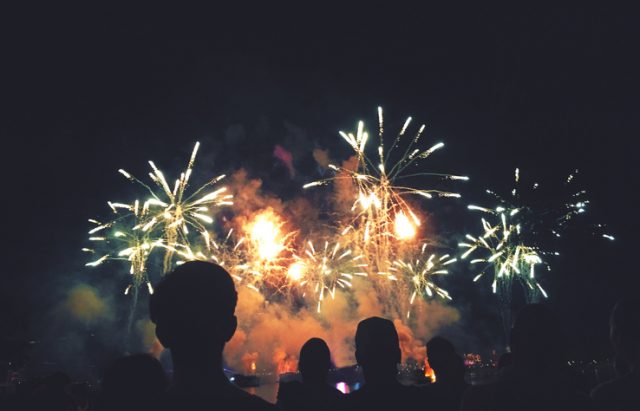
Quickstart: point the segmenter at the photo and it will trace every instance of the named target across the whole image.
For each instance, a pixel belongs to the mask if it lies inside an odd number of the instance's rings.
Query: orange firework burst
[[[444,289],[440,287],[433,282],[433,278],[438,275],[445,275],[449,274],[449,266],[457,261],[457,258],[452,257],[448,254],[438,256],[437,254],[427,252],[427,244],[423,244],[420,253],[415,258],[405,261],[401,259],[395,260],[389,270],[389,278],[395,281],[403,281],[409,285],[409,289],[412,290],[409,299],[410,306],[413,305],[417,297],[428,296],[430,299],[435,294],[442,298],[451,300],[449,293]],[[411,310],[407,310],[407,318],[410,317]]]
[[[264,209],[253,215],[242,227],[244,235],[241,246],[246,259],[244,264],[238,268],[244,269],[245,277],[249,275],[252,280],[248,282],[256,289],[265,284],[280,291],[286,284],[286,269],[292,253],[292,243],[295,233],[286,231],[284,219],[271,209]]]
[[[303,256],[294,255],[295,261],[288,269],[288,279],[304,290],[303,296],[310,292],[317,302],[317,312],[321,312],[322,304],[327,295],[334,299],[337,287],[344,289],[351,288],[354,276],[367,277],[366,269],[367,264],[362,255],[355,255],[352,250],[342,247],[340,243],[336,243],[330,246],[328,241],[324,241],[324,246],[317,249],[311,241],[307,241]]]
[[[408,129],[412,119],[408,118],[388,151],[385,153],[384,134],[384,125],[382,108],[378,107],[379,141],[377,150],[378,158],[374,161],[366,155],[365,151],[369,136],[362,121],[358,123],[356,134],[343,132],[339,133],[355,152],[358,166],[353,169],[329,164],[329,168],[336,172],[335,177],[306,184],[304,188],[324,185],[336,180],[345,178],[350,180],[357,192],[351,210],[355,215],[345,232],[352,230],[358,245],[369,262],[380,272],[387,271],[395,249],[405,242],[415,239],[418,235],[421,222],[407,200],[407,196],[417,196],[422,198],[443,197],[460,197],[460,194],[434,189],[418,189],[399,183],[404,178],[422,176],[435,176],[451,180],[468,180],[469,177],[437,173],[405,173],[410,166],[415,165],[417,161],[425,159],[437,150],[443,147],[444,143],[438,143],[427,149],[415,148],[426,126],[421,126],[409,143],[398,161],[392,161],[391,154],[395,149],[399,149],[399,144]]]

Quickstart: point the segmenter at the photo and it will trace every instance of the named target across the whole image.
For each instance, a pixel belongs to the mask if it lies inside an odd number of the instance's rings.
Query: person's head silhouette
[[[370,317],[360,322],[358,325],[355,338],[356,350],[355,354],[358,364],[362,367],[365,380],[367,384],[376,383],[388,383],[396,381],[397,371],[397,366],[401,359],[401,354],[398,335],[394,325],[391,321],[378,317]]]
[[[452,343],[448,340],[439,336],[435,336],[426,345],[429,364],[434,371],[439,382],[446,382],[453,379],[464,380],[464,364],[462,358],[458,356]]]
[[[311,338],[301,347],[298,367],[300,372],[305,383],[327,383],[328,373],[331,364],[330,351],[325,341],[319,338]]]
[[[623,299],[616,304],[612,312],[610,320],[610,336],[616,355],[616,365],[621,368],[620,372],[631,370],[637,370],[640,362],[640,311],[637,306],[639,304],[633,302],[629,299]]]
[[[561,328],[554,313],[545,306],[540,304],[530,304],[521,309],[517,315],[511,333],[511,344],[515,366],[522,367],[545,368],[549,367],[554,368],[561,364],[564,354],[564,340],[562,336]]]
[[[234,335],[237,325],[237,320],[234,314],[237,301],[237,295],[232,278],[222,267],[208,262],[192,261],[183,264],[170,273],[159,283],[150,299],[150,318],[156,325],[156,334],[160,342],[166,347],[170,348],[174,365],[174,375],[176,380],[180,380],[180,374],[210,374],[216,370],[220,375],[222,364],[222,353],[224,346]]]
[[[454,347],[451,342],[444,338],[439,336],[435,336],[426,345],[429,364],[437,374],[441,373],[447,369],[451,361],[451,357],[456,355]]]

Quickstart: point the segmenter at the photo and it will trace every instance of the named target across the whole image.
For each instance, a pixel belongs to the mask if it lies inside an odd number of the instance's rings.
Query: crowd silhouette
[[[435,383],[420,385],[404,385],[398,379],[398,367],[401,361],[401,348],[394,322],[384,318],[372,317],[362,320],[355,331],[355,357],[365,383],[351,393],[343,394],[330,383],[331,353],[326,341],[312,337],[301,347],[298,366],[301,381],[280,382],[276,404],[272,404],[239,388],[230,381],[223,368],[223,352],[225,345],[233,336],[237,327],[235,312],[238,297],[231,276],[220,266],[205,262],[188,262],[177,268],[159,283],[150,299],[150,316],[156,327],[157,338],[171,354],[174,374],[169,382],[159,360],[146,354],[134,354],[116,360],[104,373],[100,392],[96,394],[84,384],[72,383],[68,376],[57,373],[23,388],[24,392],[2,398],[1,409],[82,411],[99,410],[273,410],[370,410],[639,410],[640,312],[633,300],[622,300],[614,307],[610,322],[610,335],[615,354],[615,364],[618,377],[593,389],[590,395],[579,391],[568,368],[562,329],[553,312],[545,306],[536,304],[526,305],[517,315],[511,331],[511,352],[501,356],[494,382],[471,386],[465,379],[465,364],[452,343],[439,335],[426,342],[428,360],[437,377]]]

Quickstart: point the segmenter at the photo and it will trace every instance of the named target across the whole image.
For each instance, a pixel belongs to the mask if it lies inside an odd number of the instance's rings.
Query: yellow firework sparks
[[[237,248],[242,244],[239,242],[233,242],[234,236],[234,230],[230,229],[222,240],[218,240],[205,231],[205,240],[204,242],[209,252],[211,252],[211,258],[214,262],[230,271],[234,264],[238,261],[236,257],[240,256]]]
[[[264,275],[264,271],[265,265],[251,253],[252,249],[251,245],[244,243],[248,240],[246,236],[240,238],[236,240],[234,229],[230,229],[227,233],[223,240],[217,242],[214,238],[208,237],[205,243],[209,244],[209,250],[211,253],[211,260],[225,268],[235,280],[237,286],[245,286],[259,293]]]
[[[460,247],[467,248],[460,257],[464,259],[479,250],[485,251],[483,257],[470,260],[472,264],[483,264],[484,268],[473,280],[478,281],[490,267],[494,274],[492,288],[494,293],[500,292],[502,297],[509,300],[511,279],[518,278],[528,289],[527,297],[535,301],[540,293],[546,298],[547,294],[536,278],[536,266],[543,265],[550,271],[550,266],[545,260],[547,255],[558,255],[557,252],[543,251],[539,245],[544,243],[547,236],[561,237],[562,230],[577,216],[585,213],[589,204],[585,190],[576,190],[574,186],[577,169],[564,180],[564,198],[559,202],[549,201],[557,195],[538,195],[541,188],[537,182],[529,186],[523,184],[520,171],[517,167],[514,173],[514,188],[504,197],[491,190],[485,191],[499,201],[499,205],[493,209],[472,205],[467,206],[471,210],[478,211],[491,216],[489,221],[482,217],[483,232],[478,237],[467,234],[467,241],[459,243]],[[614,240],[609,234],[602,234],[602,238]],[[604,225],[595,225],[595,229],[599,231],[603,229]]]
[[[136,228],[147,218],[148,208],[140,206],[140,202],[136,200],[133,204],[109,203],[110,208],[119,216],[106,224],[93,219],[88,220],[95,226],[88,232],[90,241],[97,246],[93,248],[83,248],[83,251],[94,255],[99,253],[98,249],[108,249],[98,258],[84,265],[91,267],[96,267],[109,260],[127,260],[130,266],[129,272],[133,279],[133,286],[138,286],[147,279],[147,261],[151,252],[154,248],[162,245],[162,239],[153,239],[150,232],[141,230]],[[124,293],[128,293],[131,286],[128,286]]]
[[[353,133],[339,132],[353,150],[357,159],[357,166],[355,170],[331,164],[328,167],[337,173],[335,177],[306,184],[303,188],[308,188],[327,184],[335,180],[345,178],[351,181],[356,189],[356,193],[351,210],[356,216],[348,228],[353,229],[361,248],[369,261],[376,265],[377,269],[383,271],[388,268],[393,246],[400,242],[413,240],[417,236],[421,221],[407,201],[407,196],[415,196],[419,198],[448,197],[461,197],[458,193],[429,189],[417,189],[401,183],[403,179],[422,176],[435,176],[451,180],[468,180],[468,177],[448,174],[420,172],[416,173],[407,173],[408,169],[443,147],[445,143],[439,142],[427,149],[418,148],[418,144],[425,128],[422,124],[404,149],[398,161],[393,162],[391,154],[398,148],[398,151],[412,120],[409,116],[387,152],[384,143],[384,124],[382,108],[378,107],[378,139],[377,156],[375,160],[368,157],[366,151],[369,136],[362,121],[358,123],[357,132]]]
[[[194,229],[201,234],[206,231],[205,224],[210,224],[214,221],[210,213],[212,207],[219,207],[232,204],[232,195],[227,193],[227,187],[222,187],[207,193],[202,193],[208,188],[216,184],[226,176],[224,174],[214,178],[191,194],[186,194],[199,146],[196,142],[186,169],[175,182],[171,188],[163,173],[153,162],[149,161],[152,171],[149,176],[157,188],[157,190],[139,180],[123,169],[118,171],[127,178],[140,184],[150,192],[151,196],[142,206],[148,216],[133,229],[149,232],[158,229],[162,230],[163,245],[165,245],[164,272],[168,272],[172,267],[172,260],[175,253],[182,249],[183,254],[189,248],[189,236],[190,228]],[[121,205],[117,203],[109,203],[114,211]]]
[[[247,228],[248,237],[256,252],[258,260],[269,262],[276,260],[286,247],[285,244],[287,236],[282,234],[282,227],[284,224],[276,214],[271,212],[264,212],[256,215]]]
[[[493,272],[494,276],[492,284],[492,289],[495,294],[501,284],[509,284],[512,279],[516,277],[525,283],[530,290],[535,292],[539,291],[546,299],[547,293],[536,280],[535,267],[544,263],[540,255],[545,253],[535,247],[527,245],[522,242],[522,229],[521,224],[514,220],[521,210],[517,208],[506,208],[501,206],[491,209],[469,204],[469,210],[479,211],[493,216],[498,221],[492,224],[482,217],[483,233],[477,236],[466,235],[467,241],[458,243],[460,247],[466,249],[460,258],[465,259],[475,253],[482,252],[483,256],[470,260],[471,264],[483,264],[484,266],[481,272],[474,277],[474,282],[478,281],[490,268]]]
[[[419,256],[414,259],[407,261],[399,259],[395,260],[389,269],[390,273],[390,279],[396,281],[405,280],[409,283],[412,290],[409,300],[410,305],[413,305],[417,297],[426,296],[431,297],[437,295],[445,299],[452,299],[448,292],[433,282],[433,277],[439,275],[445,275],[449,274],[450,266],[457,261],[457,258],[450,256],[449,254],[439,255],[427,252],[427,244],[423,244]],[[411,308],[407,312],[407,318],[410,318]]]
[[[323,246],[316,248],[312,241],[307,241],[303,254],[294,256],[295,262],[289,266],[287,273],[290,282],[304,290],[303,297],[308,292],[312,292],[317,302],[317,313],[321,312],[322,305],[327,296],[335,299],[336,288],[351,289],[354,276],[367,277],[366,269],[367,265],[363,255],[356,255],[352,250],[343,247],[337,242],[332,245],[326,240]]]
[[[528,234],[540,235],[550,231],[555,237],[560,237],[563,230],[577,217],[586,214],[591,201],[587,198],[587,191],[583,189],[577,189],[575,186],[579,170],[575,170],[566,177],[561,188],[562,194],[553,192],[540,195],[538,192],[544,188],[536,182],[531,185],[524,185],[520,170],[516,168],[514,174],[514,186],[508,195],[503,196],[491,190],[485,191],[497,200],[502,207],[510,209],[520,209],[527,217],[526,223]],[[601,224],[590,225],[594,234],[599,233],[602,238],[613,240],[613,236],[601,233],[606,227]],[[555,199],[558,201],[552,201],[548,199]]]
[[[285,293],[289,287],[287,272],[293,253],[292,243],[295,233],[286,231],[286,224],[282,217],[270,209],[264,209],[252,215],[242,226],[237,238],[233,229],[229,230],[227,234],[222,241],[217,241],[208,234],[204,234],[211,260],[226,268],[235,280],[238,286],[245,286],[263,294],[267,298],[278,293]]]

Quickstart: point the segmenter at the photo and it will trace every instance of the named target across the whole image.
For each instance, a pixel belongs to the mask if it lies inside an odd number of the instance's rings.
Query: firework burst
[[[89,240],[92,244],[92,248],[82,248],[83,251],[94,255],[99,254],[99,250],[105,249],[111,250],[101,254],[99,258],[85,264],[89,267],[96,267],[109,260],[128,261],[129,265],[129,273],[132,277],[132,282],[125,290],[126,295],[132,287],[137,287],[144,282],[146,282],[150,293],[153,290],[148,280],[147,273],[147,262],[150,254],[153,249],[162,245],[162,240],[151,237],[151,233],[137,228],[147,218],[148,208],[140,206],[140,202],[136,200],[133,204],[115,203],[108,203],[116,218],[106,223],[93,219],[88,220],[95,226],[88,232]]]
[[[293,252],[293,240],[296,233],[286,231],[286,221],[271,209],[264,209],[254,214],[246,221],[242,223],[239,231],[240,237],[236,238],[234,229],[229,230],[223,241],[216,241],[206,234],[206,242],[210,244],[211,260],[227,268],[238,285],[245,286],[263,294],[266,298],[278,294],[286,294],[290,286],[287,276],[287,268],[291,260]]]
[[[202,235],[206,230],[205,224],[209,225],[214,221],[210,214],[211,209],[227,205],[232,205],[232,195],[227,193],[227,188],[223,186],[213,191],[203,194],[205,190],[221,181],[226,175],[217,176],[191,194],[187,194],[187,190],[200,143],[196,142],[186,169],[175,182],[172,189],[161,170],[157,168],[153,161],[149,161],[152,171],[149,176],[157,188],[156,190],[121,168],[120,173],[130,180],[138,183],[148,190],[151,196],[144,204],[146,218],[133,228],[148,232],[161,229],[165,253],[163,264],[163,269],[165,273],[172,269],[173,256],[177,253],[189,256],[190,248],[189,238],[190,228]]]
[[[249,241],[247,236],[243,236],[238,239],[236,238],[234,229],[230,229],[222,240],[218,241],[213,238],[208,238],[207,244],[210,244],[209,249],[211,253],[210,259],[217,264],[225,268],[230,274],[234,280],[237,286],[245,286],[259,293],[262,292],[260,288],[264,283],[265,270],[268,272],[281,266],[274,264],[271,266],[258,258],[252,252],[253,246],[246,241]]]
[[[534,246],[523,244],[523,238],[522,225],[515,220],[521,209],[500,207],[489,209],[473,205],[468,205],[469,210],[481,211],[493,217],[498,222],[490,223],[484,216],[481,220],[484,232],[476,236],[466,235],[467,241],[459,243],[459,246],[466,249],[460,258],[465,259],[474,253],[482,253],[481,257],[470,260],[471,265],[483,264],[481,272],[474,277],[473,282],[477,281],[489,271],[493,272],[492,289],[495,294],[502,289],[505,297],[510,294],[511,282],[515,276],[529,288],[531,294],[541,292],[545,299],[548,295],[536,279],[535,269],[536,265],[546,265],[540,255],[549,254]]]
[[[242,265],[243,260],[240,250],[245,238],[241,238],[239,241],[235,241],[234,229],[230,229],[222,240],[216,240],[215,237],[211,237],[209,233],[205,230],[205,244],[208,250],[211,254],[210,259],[217,264],[227,269],[239,285],[243,278],[236,274],[238,267]]]
[[[558,207],[547,199],[555,197],[551,195],[538,195],[540,184],[522,185],[520,170],[516,168],[514,174],[514,186],[507,197],[490,190],[485,191],[500,203],[496,208],[488,208],[469,204],[468,209],[484,213],[487,217],[481,219],[483,232],[475,236],[467,234],[466,240],[458,245],[466,249],[461,256],[462,259],[482,251],[483,256],[471,260],[471,264],[482,264],[483,267],[473,280],[478,281],[488,270],[493,272],[492,290],[508,299],[511,292],[511,282],[513,278],[519,279],[528,289],[528,298],[534,302],[540,294],[547,299],[547,294],[536,278],[536,266],[543,266],[550,271],[550,266],[546,260],[547,256],[559,255],[558,251],[546,251],[541,244],[547,243],[549,239],[561,237],[561,233],[576,217],[585,213],[589,204],[585,190],[574,188],[577,170],[567,176],[562,187],[564,192],[559,196],[565,200]],[[603,238],[614,239],[608,234],[603,234]]]
[[[411,313],[411,309],[417,297],[421,297],[425,296],[430,298],[436,295],[442,298],[450,300],[452,299],[448,292],[433,282],[434,277],[440,275],[446,275],[450,273],[450,266],[458,260],[448,254],[439,255],[427,252],[427,245],[425,242],[420,249],[420,253],[416,258],[407,261],[400,259],[395,260],[389,269],[390,273],[389,278],[394,281],[405,281],[409,286],[412,291],[409,300],[410,307],[407,311],[407,318],[409,318]]]
[[[367,277],[366,269],[367,265],[362,254],[355,255],[352,250],[342,247],[339,241],[330,246],[329,241],[325,241],[323,246],[316,248],[311,240],[307,242],[302,256],[294,255],[295,262],[288,267],[287,276],[292,283],[303,290],[303,296],[311,292],[317,303],[317,312],[320,313],[323,302],[328,295],[334,300],[337,288],[351,289],[354,276]]]
[[[401,150],[401,145],[413,119],[408,117],[387,152],[384,141],[384,122],[382,108],[378,107],[378,136],[377,157],[373,159],[367,156],[366,151],[369,135],[360,120],[355,134],[342,132],[340,134],[353,150],[358,163],[355,169],[329,164],[329,168],[336,172],[336,176],[306,184],[303,188],[308,188],[328,184],[338,179],[348,179],[356,189],[356,195],[352,204],[351,211],[355,216],[342,234],[352,230],[360,247],[368,260],[379,271],[386,271],[394,249],[399,243],[411,241],[417,237],[421,221],[408,201],[409,195],[420,198],[447,197],[461,197],[458,193],[443,191],[436,189],[417,189],[402,183],[403,179],[424,176],[433,176],[450,180],[468,180],[468,177],[447,174],[420,172],[414,173],[406,172],[411,168],[443,147],[444,143],[440,142],[427,149],[417,148],[426,126],[421,125],[404,149],[398,161],[393,161],[392,153],[396,150]]]

